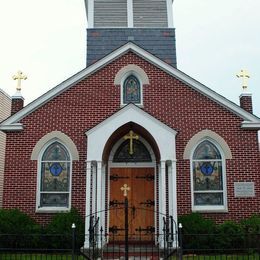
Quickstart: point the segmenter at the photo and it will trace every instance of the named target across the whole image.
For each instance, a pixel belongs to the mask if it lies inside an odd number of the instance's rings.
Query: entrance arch
[[[129,104],[93,128],[86,132],[87,140],[86,185],[86,211],[85,230],[86,238],[84,247],[89,248],[88,233],[89,235],[89,216],[94,214],[100,221],[100,225],[105,226],[106,218],[106,214],[104,210],[107,210],[108,202],[107,190],[109,179],[109,166],[110,162],[109,157],[115,143],[131,129],[138,134],[145,137],[153,151],[155,160],[154,163],[157,169],[158,183],[157,192],[158,190],[157,198],[160,212],[165,215],[167,211],[173,216],[174,220],[177,220],[177,205],[176,182],[176,160],[175,139],[177,132],[161,122],[140,108],[133,104]],[[161,231],[163,224],[163,218],[159,216],[158,224]],[[166,184],[166,173],[168,181]],[[158,241],[162,243],[163,241]]]
[[[122,206],[124,202],[124,195],[121,189],[124,186],[128,188],[128,196],[127,194],[129,210],[128,215],[129,237],[130,241],[140,241],[140,229],[142,233],[142,241],[153,241],[155,238],[155,233],[157,225],[156,221],[158,208],[157,209],[156,187],[158,186],[157,179],[156,157],[150,144],[139,134],[130,129],[129,134],[122,135],[113,146],[110,153],[108,163],[108,187],[107,191],[108,201],[108,223],[109,231],[114,233],[113,240],[118,241],[124,240],[124,227],[125,223],[124,214],[124,209]],[[133,125],[131,122],[130,126],[133,130]],[[123,126],[125,129],[129,129],[127,127]],[[139,129],[135,126],[136,131]]]

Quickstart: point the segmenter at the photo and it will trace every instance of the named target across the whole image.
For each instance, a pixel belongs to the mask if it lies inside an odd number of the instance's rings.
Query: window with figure
[[[129,75],[125,80],[123,84],[123,104],[133,103],[137,104],[141,104],[141,86],[140,82],[137,77],[133,76],[135,75]]]
[[[45,150],[41,158],[40,183],[40,196],[38,204],[38,208],[69,208],[70,194],[71,165],[71,161],[69,153],[65,146],[60,143],[56,141],[48,146]]]
[[[193,205],[194,209],[205,209],[208,207],[212,209],[224,209],[225,205],[224,182],[224,161],[220,151],[215,144],[208,140],[204,140],[197,146],[193,154],[192,161],[193,195]]]

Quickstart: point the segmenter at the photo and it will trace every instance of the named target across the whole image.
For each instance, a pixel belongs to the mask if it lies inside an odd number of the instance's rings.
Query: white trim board
[[[54,98],[79,82],[91,75],[116,59],[129,52],[132,52],[179,80],[193,89],[201,93],[235,114],[245,120],[246,124],[241,125],[242,128],[255,129],[260,129],[260,119],[254,115],[246,111],[237,105],[189,76],[168,64],[131,42],[127,43],[109,54],[92,65],[82,70],[58,85],[35,100],[29,104],[17,113],[2,122],[0,126],[0,130],[10,130],[8,131],[17,130],[17,126],[14,130],[13,124],[15,124],[28,115]]]

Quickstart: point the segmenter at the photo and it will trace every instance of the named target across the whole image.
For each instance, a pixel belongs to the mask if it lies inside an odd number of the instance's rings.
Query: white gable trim
[[[126,53],[131,51],[149,62],[153,64],[167,73],[183,82],[192,88],[198,91],[209,98],[237,115],[246,121],[246,124],[242,125],[243,128],[251,128],[250,124],[253,123],[254,129],[258,129],[258,125],[260,125],[260,119],[241,108],[239,106],[213,91],[194,79],[190,77],[181,71],[173,67],[139,47],[131,42],[129,42],[103,58],[94,64],[84,69],[55,87],[25,107],[17,113],[2,122],[0,126],[0,130],[13,130],[12,125],[31,113],[35,110],[66,90],[97,71],[102,68],[109,63]],[[6,127],[9,125],[11,127]]]
[[[21,123],[5,124],[4,125],[5,121],[4,120],[2,124],[0,124],[0,130],[5,131],[11,130],[12,131],[20,131],[24,129],[23,125]]]
[[[243,128],[255,130],[259,130],[260,128],[260,122],[256,122],[244,121],[243,123],[242,121],[241,128]]]
[[[102,161],[102,157],[105,146],[107,141],[114,132],[120,127],[125,124],[129,122],[133,122],[143,127],[152,135],[156,142],[158,146],[161,156],[161,160],[165,161],[170,160],[176,160],[175,143],[175,137],[177,132],[153,117],[136,106],[132,104],[129,104],[93,128],[86,132],[87,138],[87,161]]]

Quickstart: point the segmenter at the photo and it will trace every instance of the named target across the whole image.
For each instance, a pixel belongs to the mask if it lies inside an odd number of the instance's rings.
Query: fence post
[[[75,231],[76,227],[75,223],[73,223],[72,226],[72,260],[75,260],[75,247],[76,233]]]
[[[125,208],[125,260],[128,260],[128,256],[129,252],[128,252],[129,250],[128,245],[129,247],[128,242],[128,235],[129,237],[128,231],[129,227],[128,226],[128,199],[126,195],[125,197],[125,206],[124,204]]]
[[[179,233],[178,231],[179,236],[178,234],[179,242],[179,260],[182,260],[183,258],[183,250],[182,246],[183,248],[182,241],[182,225],[180,222],[178,226],[179,228]]]

